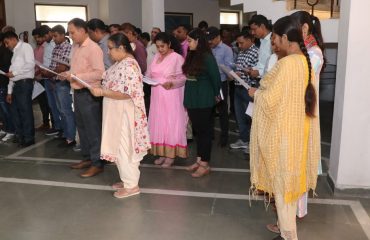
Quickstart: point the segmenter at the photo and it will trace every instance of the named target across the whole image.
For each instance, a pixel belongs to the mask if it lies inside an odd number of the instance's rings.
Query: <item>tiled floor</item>
[[[204,240],[219,239],[236,240],[249,239],[253,240],[271,239],[277,235],[267,231],[264,225],[276,221],[275,213],[270,208],[266,211],[262,201],[249,201],[249,165],[248,156],[239,151],[233,151],[216,147],[217,137],[212,154],[212,166],[215,170],[210,175],[200,179],[192,179],[182,166],[190,164],[194,160],[191,156],[188,160],[176,159],[176,168],[166,170],[154,167],[152,157],[148,157],[142,162],[140,183],[142,195],[123,200],[114,199],[109,185],[118,180],[118,173],[114,165],[106,166],[104,173],[90,179],[83,179],[78,176],[79,171],[69,169],[68,164],[81,159],[79,154],[67,148],[59,147],[60,141],[37,134],[37,145],[22,150],[11,144],[0,144],[0,240],[120,240],[124,239],[137,240],[147,239],[156,240]],[[308,216],[298,222],[299,239],[330,240],[364,240],[369,239],[370,220],[370,199],[350,198],[343,199],[333,198],[325,177],[320,175],[317,189],[318,197],[310,200]],[[328,128],[322,121],[323,135],[323,159],[328,158],[330,151],[330,136]],[[190,150],[192,156],[195,147],[191,143]],[[231,141],[237,140],[233,133]]]

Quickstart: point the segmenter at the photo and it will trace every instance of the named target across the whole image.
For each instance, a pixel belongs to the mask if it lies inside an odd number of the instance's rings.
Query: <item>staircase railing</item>
[[[315,12],[315,8],[319,5],[322,0],[306,0],[307,7],[311,9],[311,13],[313,16]],[[334,15],[335,9],[339,9],[339,0],[330,0],[330,17],[332,18]],[[293,9],[297,9],[298,7],[298,3],[302,4],[304,1],[300,0],[302,1],[297,0],[293,0]]]

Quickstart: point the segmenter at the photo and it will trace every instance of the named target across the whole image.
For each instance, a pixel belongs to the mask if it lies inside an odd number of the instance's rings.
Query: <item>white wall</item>
[[[262,0],[231,0],[231,5],[240,4],[244,4],[244,12],[248,12],[257,11],[258,14],[264,15],[273,22],[282,17],[292,13],[293,11],[287,11],[286,1]],[[321,20],[323,37],[325,42],[335,43],[338,42],[338,29],[339,19],[330,19],[326,20]]]
[[[141,1],[142,0],[109,0],[109,22],[105,23],[107,24],[112,24],[114,23],[121,24],[125,22],[129,22],[135,25],[136,26],[141,28],[142,22]]]
[[[219,8],[218,0],[165,0],[165,12],[174,12],[193,13],[193,26],[196,27],[200,21],[204,20],[208,22],[209,26],[214,26],[219,27],[219,18],[220,20],[219,13],[220,9]]]
[[[370,38],[370,32],[363,29],[369,29],[370,17],[367,10],[370,9],[370,1],[366,0],[357,0],[355,1],[342,1],[339,34],[340,37],[338,45],[338,64],[333,125],[333,130],[329,173],[334,181],[337,188],[370,188],[370,113],[369,108],[370,96],[369,92],[370,86],[370,75],[368,58],[370,51],[367,41],[363,41]]]

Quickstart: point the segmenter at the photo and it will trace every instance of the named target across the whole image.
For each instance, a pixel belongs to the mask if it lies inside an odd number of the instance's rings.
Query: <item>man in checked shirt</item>
[[[246,110],[250,101],[254,101],[248,94],[247,90],[238,82],[234,81],[235,85],[234,102],[235,114],[239,130],[239,140],[234,143],[230,144],[230,148],[235,149],[244,149],[244,153],[249,153],[249,144],[251,124],[251,118],[246,114]],[[237,56],[235,64],[236,66],[236,72],[245,82],[251,86],[257,86],[257,79],[253,78],[246,73],[246,70],[253,67],[257,65],[258,59],[258,48],[254,44],[254,38],[248,31],[244,31],[237,36],[237,41],[240,51]]]

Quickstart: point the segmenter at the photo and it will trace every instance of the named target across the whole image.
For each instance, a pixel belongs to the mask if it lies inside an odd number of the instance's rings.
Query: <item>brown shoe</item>
[[[92,177],[102,172],[103,172],[103,168],[95,167],[96,166],[91,166],[88,170],[80,174],[80,176],[85,178]]]
[[[50,125],[48,124],[42,123],[44,124],[42,124],[36,128],[36,131],[42,131],[49,130],[50,129]]]
[[[75,169],[80,169],[87,168],[91,166],[91,160],[82,160],[84,161],[79,161],[81,162],[77,163],[70,165],[70,168]]]

